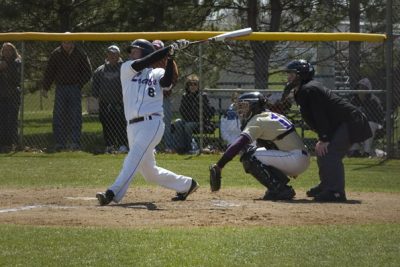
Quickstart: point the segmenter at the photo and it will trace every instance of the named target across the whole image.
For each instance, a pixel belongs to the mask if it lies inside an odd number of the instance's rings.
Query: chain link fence
[[[393,89],[388,97],[386,87],[386,71],[384,42],[305,42],[230,41],[225,43],[215,43],[192,46],[178,53],[175,59],[179,69],[179,79],[171,94],[164,97],[164,105],[167,127],[163,140],[157,148],[159,152],[194,153],[217,153],[223,151],[234,136],[240,132],[240,124],[231,106],[233,97],[245,91],[261,91],[267,95],[271,103],[279,99],[286,81],[286,74],[279,71],[291,60],[302,58],[311,62],[316,68],[316,79],[321,81],[329,88],[356,105],[368,115],[372,126],[376,129],[374,138],[369,140],[370,144],[361,144],[352,152],[354,156],[382,156],[388,149],[388,139],[394,156],[399,156],[400,145],[399,128],[400,82],[400,59],[394,50]],[[115,152],[126,152],[126,132],[120,99],[120,94],[115,83],[115,72],[107,72],[107,77],[101,80],[102,92],[94,92],[94,71],[104,64],[107,56],[107,48],[111,45],[115,45],[121,49],[121,62],[128,58],[126,51],[129,41],[75,41],[76,48],[85,53],[90,61],[91,69],[91,80],[82,84],[79,95],[75,96],[82,109],[76,116],[77,107],[68,106],[69,101],[73,101],[68,88],[64,88],[66,103],[59,121],[54,121],[56,92],[61,90],[53,83],[46,99],[41,93],[43,89],[43,82],[50,55],[61,42],[49,41],[15,41],[11,43],[16,47],[22,58],[21,68],[19,72],[20,91],[12,95],[1,94],[0,122],[2,121],[0,137],[2,149],[7,149],[53,151],[78,149],[94,153]],[[302,121],[294,101],[292,105],[284,114],[295,123],[306,144],[312,149],[317,137]],[[58,150],[54,127],[57,123],[63,125],[58,131],[65,143]],[[358,64],[352,65],[350,46],[355,43],[359,46],[356,56]],[[2,85],[11,79],[10,75],[0,71]],[[80,62],[77,68],[69,70],[78,75],[82,72]],[[388,137],[386,131],[389,126],[393,135]],[[196,87],[199,93],[192,95],[191,90]],[[388,108],[388,98],[392,99],[392,105]],[[396,39],[394,47],[399,47]],[[59,61],[61,65],[70,63]]]

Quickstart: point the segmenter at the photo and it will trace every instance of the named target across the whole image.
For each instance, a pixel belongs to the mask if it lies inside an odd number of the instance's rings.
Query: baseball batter
[[[154,149],[161,139],[163,135],[165,126],[163,120],[163,90],[170,90],[173,76],[173,61],[172,57],[174,50],[181,49],[188,45],[188,41],[184,40],[159,50],[155,51],[153,46],[149,41],[142,39],[137,39],[131,43],[128,49],[131,59],[121,65],[121,81],[123,92],[124,111],[127,122],[128,122],[127,131],[129,146],[129,152],[124,161],[122,169],[120,173],[113,184],[104,192],[97,193],[96,196],[100,205],[106,205],[113,201],[117,203],[121,201],[125,195],[129,186],[138,170],[147,181],[154,182],[162,186],[177,191],[177,196],[171,199],[175,201],[184,200],[199,187],[198,183],[190,177],[179,175],[160,167],[156,166],[154,153]],[[168,56],[167,64],[165,70],[161,68],[157,68],[153,69],[150,65]]]
[[[210,170],[212,174],[220,176],[222,168],[235,156],[240,152],[242,153],[241,160],[245,171],[253,176],[268,189],[262,199],[269,200],[287,200],[291,199],[295,196],[295,192],[293,188],[287,184],[289,180],[288,176],[296,177],[307,169],[310,163],[310,159],[307,149],[299,135],[296,133],[294,125],[283,115],[266,110],[265,107],[267,102],[264,96],[260,92],[243,93],[239,98],[237,104],[237,110],[244,126],[240,135],[227,149],[219,161],[215,164],[211,165]],[[257,146],[250,146],[255,140]]]

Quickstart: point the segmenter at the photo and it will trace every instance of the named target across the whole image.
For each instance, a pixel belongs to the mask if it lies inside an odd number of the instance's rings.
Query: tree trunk
[[[58,11],[59,16],[58,14],[60,25],[60,31],[63,32],[71,31],[71,14],[73,9],[71,5],[62,3]]]
[[[255,79],[255,89],[268,89],[268,84],[269,62],[273,49],[275,45],[275,42],[258,42],[251,42],[251,46],[253,53],[254,57]],[[275,32],[279,31],[282,8],[280,0],[270,0],[271,8],[271,12],[270,25],[269,32]],[[248,23],[251,28],[255,31],[259,30],[257,18],[259,17],[259,10],[260,8],[257,0],[248,0]]]

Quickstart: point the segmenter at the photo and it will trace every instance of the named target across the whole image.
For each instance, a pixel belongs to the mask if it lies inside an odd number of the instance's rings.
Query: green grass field
[[[11,223],[0,224],[0,266],[398,266],[400,259],[400,222],[390,224],[324,225],[299,226],[225,227],[162,227],[151,229],[76,227],[27,226],[15,225]],[[21,153],[0,155],[0,189],[21,188],[95,188],[108,186],[119,172],[124,156],[120,155],[94,155],[81,152],[47,154]],[[385,192],[400,193],[400,160],[381,161],[374,159],[345,159],[348,191],[365,192]],[[218,155],[187,156],[159,154],[157,158],[158,165],[179,173],[190,175],[197,178],[201,185],[207,186],[208,181],[207,166],[218,159]],[[238,160],[234,159],[223,171],[223,187],[260,187],[258,183],[243,172]],[[301,178],[292,182],[293,188],[306,190],[317,182],[317,168],[314,158],[310,168]],[[138,177],[132,186],[141,187],[151,186]]]

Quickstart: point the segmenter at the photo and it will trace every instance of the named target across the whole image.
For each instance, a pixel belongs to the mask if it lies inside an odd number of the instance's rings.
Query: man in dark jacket
[[[71,143],[69,148],[73,150],[80,150],[80,141],[82,122],[81,88],[90,80],[92,72],[90,62],[86,54],[77,48],[73,42],[69,41],[63,41],[60,46],[55,49],[51,54],[43,79],[43,87],[42,94],[45,98],[53,82],[56,84],[55,100],[53,112],[53,132],[56,144],[54,148],[58,151],[66,148],[66,144],[69,138]]]
[[[18,143],[18,117],[21,100],[21,92],[20,88],[21,76],[21,57],[14,44],[8,42],[4,42],[0,49],[0,153],[8,152],[14,149]]]
[[[120,69],[122,64],[122,60],[120,56],[120,50],[116,45],[112,45],[107,48],[106,54],[107,53],[105,63],[97,68],[93,75],[92,90],[93,96],[99,99],[99,117],[103,130],[103,135],[106,147],[105,153],[112,153],[116,151],[123,153],[128,152],[128,145],[126,129],[126,122],[124,112],[121,81],[120,78]]]
[[[317,201],[328,202],[342,202],[346,201],[345,187],[345,177],[344,166],[342,161],[351,145],[351,144],[365,140],[371,136],[371,131],[366,116],[351,104],[333,93],[319,82],[313,80],[314,72],[313,66],[305,60],[294,60],[287,65],[286,70],[288,74],[288,82],[294,90],[294,95],[296,103],[300,106],[300,111],[303,119],[309,126],[314,131],[318,134],[318,140],[316,144],[315,149],[319,171],[320,184],[311,189],[307,192],[307,196],[312,197]]]

